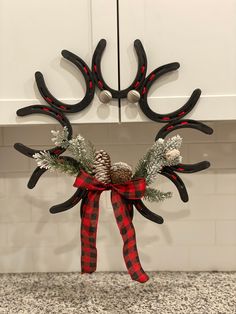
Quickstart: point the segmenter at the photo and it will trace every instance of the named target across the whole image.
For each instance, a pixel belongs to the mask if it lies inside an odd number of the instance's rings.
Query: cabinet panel
[[[202,96],[195,109],[187,116],[190,118],[204,120],[213,120],[236,119],[236,0],[182,0],[178,1],[164,0],[127,0],[119,0],[120,32],[120,40],[121,88],[128,86],[135,76],[137,64],[133,47],[133,41],[137,38],[141,39],[147,54],[148,62],[148,73],[161,65],[176,61],[180,63],[180,70],[170,73],[154,83],[148,95],[149,104],[152,110],[162,113],[172,111],[183,105],[195,88],[201,88]],[[122,103],[122,121],[144,121],[148,119],[140,112],[138,105],[131,105],[125,99]]]
[[[116,89],[118,84],[117,79],[117,45],[116,0],[104,0],[69,0],[49,0],[0,0],[0,125],[32,123],[51,123],[51,120],[46,117],[29,116],[28,118],[17,118],[15,113],[17,109],[27,105],[44,102],[38,92],[34,78],[34,73],[38,70],[43,72],[47,85],[54,96],[71,104],[84,97],[85,85],[82,75],[72,64],[61,56],[61,50],[66,49],[78,55],[90,66],[93,52],[99,40],[103,37],[107,39],[110,44],[107,48],[106,55],[103,62],[103,71],[106,78]],[[116,101],[112,102],[108,105],[101,104],[96,94],[93,103],[82,112],[70,115],[70,120],[75,123],[102,122],[118,122],[118,106]],[[105,22],[102,13],[102,7],[106,7],[107,14]]]

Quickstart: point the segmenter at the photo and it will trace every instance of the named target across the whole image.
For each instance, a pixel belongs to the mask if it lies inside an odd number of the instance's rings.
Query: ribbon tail
[[[125,200],[128,211],[128,213],[130,217],[131,221],[133,221],[134,214],[134,210],[132,201],[130,200]]]
[[[97,263],[97,250],[96,245],[97,227],[99,212],[99,202],[101,191],[89,191],[87,195],[83,199],[81,206],[82,219],[81,222],[81,273],[91,273],[96,271]]]
[[[123,240],[123,254],[126,266],[129,273],[132,279],[141,283],[147,282],[149,278],[143,269],[140,262],[137,249],[135,231],[132,221],[131,214],[130,216],[129,209],[133,210],[132,209],[132,205],[127,201],[118,193],[112,190],[111,195],[111,199],[115,217],[119,229]]]

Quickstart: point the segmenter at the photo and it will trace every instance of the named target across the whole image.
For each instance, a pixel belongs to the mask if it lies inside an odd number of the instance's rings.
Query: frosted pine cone
[[[93,167],[93,172],[96,179],[101,182],[107,184],[111,182],[110,172],[111,164],[110,156],[103,150],[100,150],[95,152],[95,161]]]
[[[127,164],[123,162],[117,162],[112,165],[111,168],[110,172],[111,178],[112,183],[117,184],[121,184],[130,180],[132,176],[132,167]]]

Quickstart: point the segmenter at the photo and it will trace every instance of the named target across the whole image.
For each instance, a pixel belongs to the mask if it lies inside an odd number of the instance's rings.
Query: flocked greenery
[[[91,174],[93,173],[93,167],[95,159],[95,149],[92,143],[87,141],[80,135],[77,136],[71,139],[68,138],[69,133],[65,126],[62,131],[51,131],[53,136],[52,140],[56,146],[59,146],[66,149],[70,153],[71,157],[58,156],[51,154],[47,151],[42,151],[33,155],[39,167],[55,171],[66,173],[73,176],[77,176],[81,169],[82,169]],[[182,142],[182,138],[178,135],[165,141],[162,139],[158,139],[154,144],[139,161],[134,173],[133,178],[145,178],[147,186],[145,193],[144,199],[150,202],[159,202],[172,197],[172,192],[163,192],[150,186],[155,180],[161,171],[163,167],[176,165],[180,163],[182,158],[179,152]]]
[[[69,140],[68,137],[68,131],[65,126],[62,131],[56,131],[52,130],[51,132],[53,135],[52,141],[56,145],[66,149],[70,153],[73,158],[64,158],[53,155],[46,151],[42,151],[33,155],[39,167],[51,170],[52,171],[57,171],[64,172],[71,175],[77,175],[81,169],[82,169],[91,174],[93,170],[92,169],[95,158],[95,149],[92,143],[86,140],[80,135],[76,136],[76,137]]]
[[[175,150],[179,152],[180,147],[182,143],[182,138],[178,135],[167,140],[166,142],[162,139],[158,139],[154,144],[140,160],[137,166],[133,177],[136,178],[141,177],[145,177],[147,185],[150,185],[156,178],[162,169],[163,167],[176,165],[180,163],[183,158],[179,155],[171,159],[167,157],[167,153],[171,151]]]
[[[76,137],[69,140],[68,137],[68,131],[66,127],[64,127],[62,131],[56,131],[52,130],[51,132],[53,135],[52,141],[58,146],[59,146],[68,150],[75,159],[77,161],[81,164],[82,168],[89,173],[91,173],[93,164],[95,159],[95,148],[91,142],[90,141],[86,141],[85,138],[80,135],[80,134],[76,136]]]
[[[82,166],[80,163],[75,160],[67,158],[60,157],[53,155],[46,151],[42,151],[39,153],[37,153],[32,156],[36,159],[36,160],[39,167],[42,168],[47,169],[51,171],[57,171],[65,173],[69,175],[76,176],[77,176]]]

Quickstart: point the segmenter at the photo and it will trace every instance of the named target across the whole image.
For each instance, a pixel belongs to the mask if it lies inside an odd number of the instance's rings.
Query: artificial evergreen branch
[[[163,167],[168,166],[172,166],[180,163],[182,159],[179,152],[180,146],[181,148],[182,138],[178,135],[167,140],[166,142],[162,139],[158,139],[139,162],[135,170],[134,178],[140,177],[144,177],[148,186],[155,180],[157,176],[160,172]]]
[[[95,160],[95,149],[92,143],[88,141],[86,141],[81,135],[75,136],[77,137],[70,139],[72,140],[68,140],[68,131],[66,127],[64,127],[62,131],[56,131],[52,130],[51,132],[53,135],[52,141],[56,144],[55,145],[59,146],[68,150],[71,154],[83,167],[83,169],[89,173],[92,173],[92,166]]]
[[[61,130],[63,131],[56,130],[58,131],[52,130],[51,131],[51,132],[54,137],[52,139],[55,145],[59,146],[65,149],[69,146],[68,142],[68,138],[69,134],[67,127],[65,127]]]
[[[172,193],[170,192],[163,192],[154,188],[147,187],[145,192],[144,199],[150,202],[158,202],[163,201],[172,197]]]
[[[53,155],[46,151],[42,151],[39,153],[37,153],[33,155],[33,157],[36,161],[39,167],[42,168],[47,169],[51,171],[57,171],[65,173],[69,174],[67,175],[77,176],[82,166],[80,163],[75,160],[67,158],[63,158]]]

